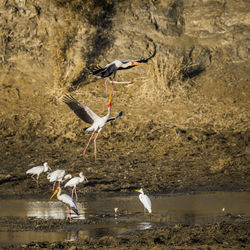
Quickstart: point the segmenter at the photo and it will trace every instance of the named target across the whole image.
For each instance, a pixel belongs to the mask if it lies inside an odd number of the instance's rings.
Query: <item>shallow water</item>
[[[5,228],[0,228],[0,246],[11,244],[27,243],[33,241],[47,241],[51,242],[58,241],[70,241],[79,239],[85,236],[99,237],[106,235],[118,235],[130,233],[138,230],[142,230],[176,224],[197,224],[214,223],[225,219],[225,214],[229,213],[235,216],[250,216],[250,193],[246,192],[218,192],[214,193],[185,194],[173,195],[160,195],[150,196],[152,203],[153,215],[144,214],[144,209],[137,196],[118,196],[110,195],[80,198],[77,203],[80,216],[72,215],[73,220],[84,220],[93,218],[102,218],[101,222],[94,224],[81,224],[81,226],[72,224],[71,228],[67,228],[67,232],[37,232],[33,231],[17,232],[13,232],[13,229]],[[59,219],[64,220],[66,215],[66,207],[55,199],[51,201],[47,199],[41,199],[3,200],[0,200],[0,216],[29,217],[33,217],[43,219]],[[118,208],[118,212],[116,215],[113,208]],[[102,214],[109,215],[103,217]],[[226,219],[230,220],[231,216]]]

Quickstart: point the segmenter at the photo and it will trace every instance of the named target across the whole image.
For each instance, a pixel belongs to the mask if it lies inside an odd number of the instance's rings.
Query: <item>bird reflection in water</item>
[[[65,214],[65,206],[59,202],[55,201],[47,202],[41,201],[38,201],[34,202],[28,202],[24,203],[26,204],[27,217],[33,217],[41,219],[52,219],[50,218],[57,219],[65,219],[66,215]],[[77,219],[83,220],[86,219],[86,215],[85,210],[84,203],[77,203],[80,216],[77,216],[72,213],[72,218]]]
[[[138,230],[146,230],[152,228],[152,224],[149,222],[142,222],[138,224]]]

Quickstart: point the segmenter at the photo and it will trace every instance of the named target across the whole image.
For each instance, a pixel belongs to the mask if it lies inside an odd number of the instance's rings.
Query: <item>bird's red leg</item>
[[[96,147],[96,141],[99,134],[99,132],[98,132],[94,140],[94,149],[95,161],[96,159],[97,150]]]
[[[53,191],[54,191],[56,183],[55,181],[53,184]]]
[[[95,132],[94,130],[93,133],[91,135],[87,145],[84,150],[83,153],[84,156],[86,152],[86,151],[93,136]]]
[[[72,197],[73,199],[74,192],[74,188],[73,186],[72,193]]]

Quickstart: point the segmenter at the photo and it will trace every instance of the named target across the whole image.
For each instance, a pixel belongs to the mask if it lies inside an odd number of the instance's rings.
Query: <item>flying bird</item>
[[[91,124],[92,125],[84,130],[88,133],[92,132],[86,147],[85,148],[83,152],[83,154],[85,154],[91,140],[95,133],[96,131],[97,133],[94,139],[94,150],[95,160],[96,158],[96,141],[99,134],[106,123],[107,122],[114,120],[123,115],[121,111],[119,115],[118,116],[109,118],[110,114],[111,104],[112,93],[111,91],[108,103],[108,112],[106,116],[102,117],[100,117],[93,112],[90,108],[80,103],[70,95],[66,95],[63,97],[63,101],[71,108],[78,117],[87,123]]]
[[[152,214],[152,204],[150,198],[145,194],[144,193],[142,188],[138,190],[135,191],[140,193],[139,198],[142,203],[144,206],[144,208],[146,208],[150,214],[151,212]]]
[[[64,186],[65,187],[73,187],[72,192],[72,199],[75,192],[75,197],[77,202],[78,196],[77,198],[76,186],[81,183],[85,180],[88,184],[88,179],[84,176],[83,172],[80,172],[79,176],[81,177],[75,177],[68,181]]]
[[[60,183],[66,180],[69,180],[72,176],[69,174],[65,176],[65,170],[58,169],[52,172],[47,175],[47,179],[51,182],[53,182],[53,191],[54,191],[56,183],[57,181],[58,183],[58,187],[60,187]]]
[[[107,97],[107,81],[110,81],[112,84],[112,92],[113,90],[113,86],[115,77],[118,70],[126,70],[134,67],[140,65],[144,65],[151,59],[155,56],[156,52],[156,45],[154,45],[154,50],[153,54],[146,58],[131,60],[122,61],[120,60],[115,60],[112,62],[103,67],[98,66],[100,65],[93,66],[93,68],[88,67],[88,69],[92,75],[98,78],[105,78],[105,82],[106,94]]]
[[[46,172],[50,169],[51,171],[51,169],[46,161],[42,166],[39,166],[33,167],[25,172],[27,173],[25,174],[31,174],[32,179],[36,181],[38,187],[39,184],[38,182],[39,178],[39,175],[44,172]],[[35,178],[34,176],[36,175],[37,177]]]
[[[66,194],[61,194],[61,187],[58,187],[50,198],[50,201],[55,195],[56,193],[57,195],[57,199],[67,205],[67,216],[66,221],[69,217],[70,219],[71,222],[70,208],[71,209],[79,216],[79,212],[78,211],[76,202],[73,198]]]

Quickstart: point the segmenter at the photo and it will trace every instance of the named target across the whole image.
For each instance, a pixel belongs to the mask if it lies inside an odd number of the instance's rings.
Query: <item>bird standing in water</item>
[[[38,187],[39,184],[38,182],[39,178],[39,175],[44,172],[46,172],[50,169],[51,171],[51,169],[46,161],[42,166],[39,166],[33,167],[25,172],[27,173],[25,174],[31,174],[32,179],[36,181]],[[36,175],[37,175],[37,178],[33,177]]]
[[[64,186],[65,187],[73,187],[72,192],[72,199],[75,192],[76,202],[78,198],[77,196],[76,187],[79,183],[81,183],[85,180],[88,184],[88,179],[84,176],[83,172],[80,172],[79,176],[81,177],[75,177],[68,181]]]
[[[61,187],[58,187],[50,198],[50,201],[57,193],[57,199],[65,204],[66,204],[67,208],[67,216],[66,221],[69,218],[71,222],[70,208],[71,209],[79,216],[79,211],[78,213],[77,205],[74,199],[68,195],[66,194],[61,194]]]
[[[142,203],[144,206],[144,208],[146,208],[150,214],[151,212],[152,214],[152,204],[150,198],[145,194],[144,193],[142,188],[138,190],[135,191],[140,193],[139,198]]]
[[[96,131],[97,133],[94,139],[94,150],[95,160],[97,152],[96,147],[96,141],[99,134],[106,123],[106,122],[117,119],[118,117],[122,116],[122,111],[118,116],[109,118],[110,114],[111,104],[112,93],[111,91],[108,103],[108,112],[106,116],[102,117],[100,117],[93,112],[90,108],[80,103],[71,96],[69,95],[65,95],[63,99],[63,100],[74,112],[78,117],[87,123],[91,124],[92,125],[84,130],[88,133],[92,132],[86,147],[85,148],[83,152],[83,154],[85,154],[91,140],[95,133]]]

